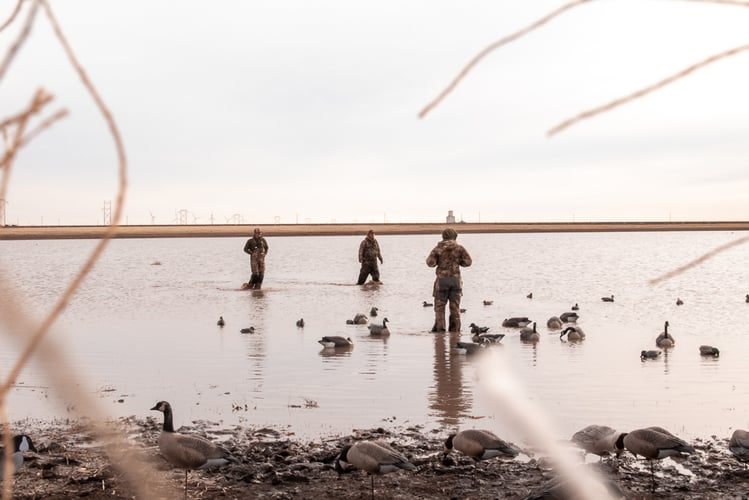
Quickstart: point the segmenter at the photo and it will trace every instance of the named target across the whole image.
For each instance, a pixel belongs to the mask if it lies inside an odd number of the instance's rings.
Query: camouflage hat
[[[457,233],[454,229],[450,228],[446,228],[442,233],[442,236],[443,240],[456,240],[457,238]]]

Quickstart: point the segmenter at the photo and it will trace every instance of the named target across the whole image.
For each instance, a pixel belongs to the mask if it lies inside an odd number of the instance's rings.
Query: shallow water
[[[427,333],[433,322],[433,309],[421,306],[430,296],[434,273],[423,263],[437,236],[378,236],[386,262],[381,267],[383,286],[353,286],[358,273],[357,250],[361,237],[271,237],[264,292],[240,291],[240,284],[249,278],[243,238],[114,240],[50,334],[59,340],[114,416],[157,414],[149,410],[157,400],[168,399],[175,409],[175,425],[203,418],[222,423],[283,426],[302,436],[350,432],[352,428],[423,423],[429,428],[488,427],[512,435],[507,415],[481,388],[477,359],[455,354],[456,335]],[[593,422],[626,429],[659,424],[682,436],[728,436],[733,428],[749,426],[743,411],[749,401],[746,334],[749,315],[746,263],[749,259],[749,245],[737,246],[666,282],[651,287],[646,282],[744,234],[723,232],[497,234],[459,236],[474,258],[474,266],[464,270],[463,340],[468,340],[471,321],[507,335],[494,351],[527,396],[544,410],[561,438]],[[0,241],[0,268],[39,319],[51,307],[95,242],[90,240]],[[42,367],[32,364],[24,370],[9,399],[10,419],[67,417],[74,414],[43,375]],[[578,343],[562,341],[545,327],[548,317],[567,311],[576,302],[587,339]],[[388,320],[393,335],[383,340],[369,337],[367,327],[344,323],[358,312],[367,313],[375,305]],[[502,318],[526,315],[537,321],[542,340],[536,344],[521,343],[515,330],[501,327]],[[677,344],[656,361],[640,362],[639,351],[652,348],[667,319]],[[316,342],[325,334],[352,337],[355,347],[345,351],[324,349]],[[20,349],[4,335],[0,341],[0,369],[5,375]],[[700,358],[700,344],[716,344],[722,351],[719,359]],[[240,328],[255,326],[255,334],[241,334]],[[223,330],[215,324],[220,314],[227,321]],[[599,298],[613,294],[616,302],[604,303]],[[303,330],[294,324],[301,317],[306,321]]]

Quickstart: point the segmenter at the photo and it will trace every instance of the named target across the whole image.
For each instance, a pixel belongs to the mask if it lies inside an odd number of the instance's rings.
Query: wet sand
[[[409,234],[440,234],[445,227],[453,226],[461,233],[520,233],[543,232],[613,232],[638,231],[749,231],[749,221],[714,221],[710,222],[576,222],[572,223],[554,222],[522,223],[458,223],[452,224],[438,223],[348,224],[290,224],[254,225],[250,224],[236,225],[123,225],[115,229],[115,238],[195,237],[245,237],[251,235],[253,228],[260,227],[267,237],[295,236],[363,235],[371,228],[379,235]],[[107,233],[108,226],[0,226],[0,240],[47,239],[85,239],[100,238]]]

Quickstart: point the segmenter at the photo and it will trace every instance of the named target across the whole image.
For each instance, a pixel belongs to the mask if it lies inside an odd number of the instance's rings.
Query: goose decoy
[[[540,340],[540,336],[536,329],[536,322],[532,322],[532,328],[524,327],[526,328],[521,329],[520,334],[520,340],[523,341],[536,342]]]
[[[604,456],[612,454],[618,455],[623,451],[622,444],[617,445],[619,438],[623,433],[607,426],[594,424],[588,426],[573,434],[572,441],[580,447],[587,453],[598,455],[602,460]]]
[[[749,294],[747,294],[745,298],[745,302],[748,303],[749,303]]]
[[[483,300],[483,305],[488,306],[493,304],[493,300]]]
[[[526,298],[531,299],[533,298],[533,294],[532,292],[530,293],[526,296]]]
[[[668,332],[669,322],[665,320],[664,326],[664,330],[656,339],[656,346],[664,348],[673,347],[675,344],[675,339]]]
[[[579,318],[579,315],[575,312],[564,312],[558,317],[565,323],[572,323],[576,322]]]
[[[366,324],[368,323],[368,319],[365,315],[361,313],[358,313],[354,316],[353,320],[353,324],[361,325]]]
[[[367,472],[371,477],[371,495],[374,500],[374,475],[387,473],[402,470],[415,471],[416,467],[401,453],[382,441],[359,441],[351,445],[345,445],[335,462],[335,469],[340,475],[354,468]]]
[[[473,343],[482,344],[499,343],[505,336],[505,334],[491,334],[485,333],[483,334],[473,334],[472,339]]]
[[[386,318],[384,318],[382,324],[382,325],[373,324],[369,325],[370,335],[377,336],[383,336],[390,335],[390,331],[386,324],[390,321]]]
[[[684,303],[681,299],[677,297],[676,304],[678,306],[683,305]]]
[[[430,303],[426,301],[423,301],[423,307],[432,307],[435,305],[432,303]]]
[[[178,433],[174,431],[173,422],[173,415],[171,405],[166,401],[160,401],[150,410],[163,412],[164,420],[162,430],[159,436],[159,449],[161,454],[168,462],[177,467],[185,469],[185,497],[187,493],[187,479],[189,470],[200,469],[205,469],[216,466],[220,466],[236,460],[227,450],[200,436]]]
[[[476,334],[480,334],[488,332],[490,328],[487,326],[482,326],[484,327],[479,326],[474,323],[469,324],[471,333]]]
[[[575,303],[571,308],[572,311],[575,311],[579,310],[579,306],[578,303]]]
[[[556,316],[553,316],[547,320],[547,327],[551,329],[561,329],[563,325],[562,319]]]
[[[699,348],[700,354],[703,356],[708,356],[719,357],[720,353],[718,348],[710,345],[701,345]]]
[[[566,333],[568,341],[577,341],[585,339],[585,334],[581,328],[577,326],[569,326],[562,331],[560,335],[560,340]]]
[[[302,328],[305,326],[305,323],[303,318],[300,319],[296,321],[296,326]]]
[[[523,500],[540,500],[563,499],[571,499],[578,498],[580,494],[580,480],[574,481],[567,476],[556,476],[542,484],[542,485],[523,498]],[[625,499],[626,496],[618,485],[612,480],[600,477],[596,479],[585,477],[585,493],[587,498]]]
[[[12,456],[13,472],[14,473],[23,467],[24,461],[24,452],[29,451],[37,452],[32,440],[28,435],[23,434],[19,435],[15,435],[13,438],[14,451]],[[4,478],[4,468],[0,462],[0,479]],[[0,448],[0,457],[4,457],[4,450]]]
[[[217,321],[217,325],[221,327],[223,327],[225,324],[225,322],[222,316],[221,315]]]
[[[505,318],[502,323],[502,327],[519,328],[528,326],[531,322],[529,318],[525,317],[512,317],[510,318]]]
[[[647,359],[657,359],[662,353],[661,351],[655,350],[642,350],[640,356],[641,360],[643,361]]]
[[[486,345],[482,343],[464,342],[457,342],[455,345],[455,349],[459,354],[472,355],[476,354],[481,351],[482,348]]]
[[[372,317],[376,317],[379,309],[376,307],[372,307],[370,310],[370,316]]]
[[[621,435],[617,441],[617,447],[622,446],[635,455],[640,455],[646,458],[650,463],[652,483],[653,492],[656,486],[653,468],[653,460],[660,460],[670,456],[675,456],[694,453],[695,449],[683,440],[677,437],[665,429],[657,426],[653,426],[648,428],[638,429]]]
[[[255,328],[252,326],[249,327],[240,329],[240,333],[247,334],[251,334],[255,332]]]
[[[611,297],[603,297],[600,299],[604,302],[614,302],[614,295],[609,296]]]
[[[746,430],[736,429],[732,435],[729,442],[729,449],[736,459],[741,462],[749,462],[749,434]]]
[[[520,452],[488,430],[470,429],[449,435],[444,444],[444,448],[443,461],[448,455],[454,449],[477,460],[483,460],[495,457],[504,457],[515,458]]]
[[[341,336],[324,336],[317,342],[326,348],[347,347],[353,346],[353,342],[350,337],[345,338]]]

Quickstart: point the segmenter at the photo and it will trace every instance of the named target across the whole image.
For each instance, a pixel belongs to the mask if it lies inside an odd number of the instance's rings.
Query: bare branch
[[[2,31],[14,21],[20,11],[23,1],[24,0],[18,0],[15,7],[13,11],[7,20],[1,25],[0,26],[0,32]]]
[[[649,284],[653,285],[671,278],[699,265],[710,258],[714,257],[716,255],[733,247],[749,241],[749,236],[743,237],[720,246],[704,254],[698,258],[678,268],[649,281]]]
[[[10,64],[20,48],[28,37],[39,5],[39,0],[32,0],[32,4],[22,29],[16,39],[9,48],[2,62],[0,62],[0,79],[1,81]]]

